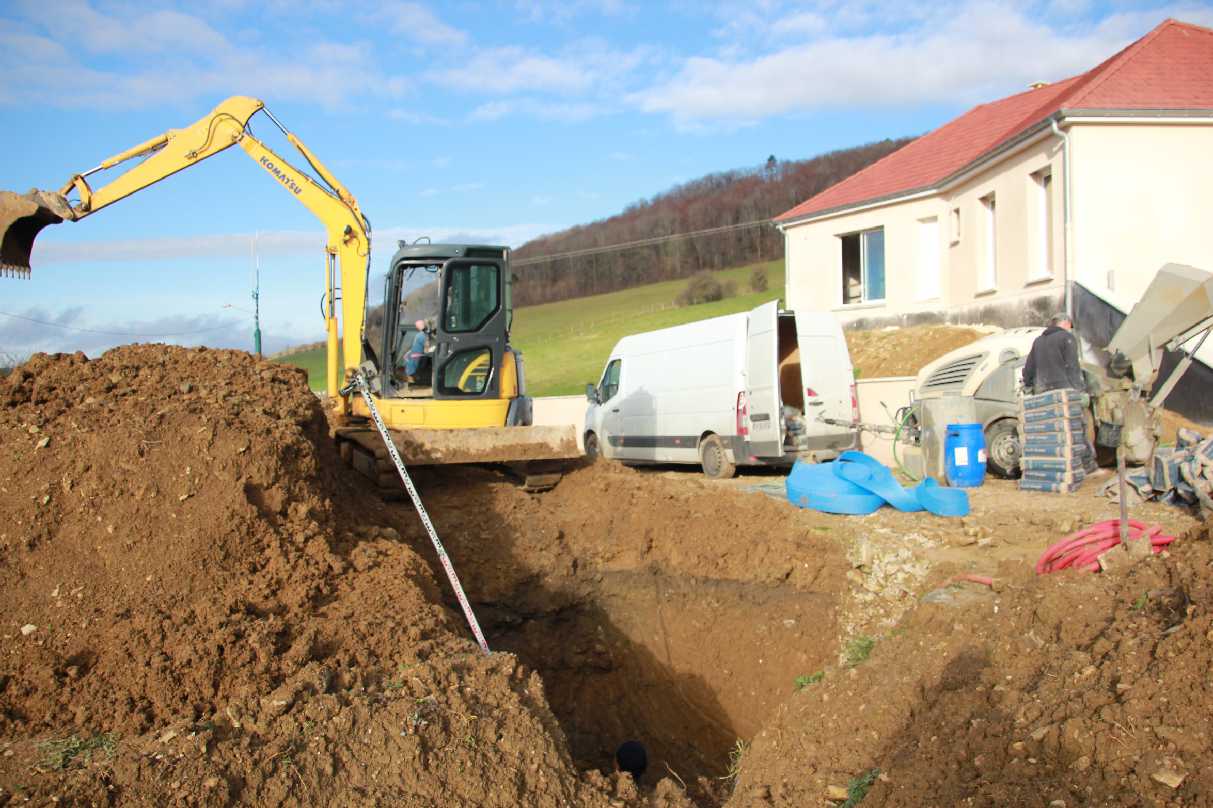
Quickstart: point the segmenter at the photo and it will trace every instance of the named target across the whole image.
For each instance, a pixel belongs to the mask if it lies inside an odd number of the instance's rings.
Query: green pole
[[[259,253],[257,252],[256,245],[258,234],[255,233],[254,240],[254,268],[255,272],[254,285],[252,293],[252,297],[254,304],[254,330],[253,334],[254,352],[258,358],[262,358],[262,346],[261,331],[259,321]]]

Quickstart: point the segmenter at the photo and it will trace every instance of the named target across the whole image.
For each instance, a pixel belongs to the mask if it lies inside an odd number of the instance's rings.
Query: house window
[[[992,193],[980,199],[984,224],[984,254],[981,262],[977,288],[978,292],[994,291],[997,286],[997,224],[995,195]]]
[[[950,222],[951,228],[951,243],[956,244],[960,242],[961,238],[961,211],[959,207],[956,207],[951,210]]]
[[[841,236],[842,260],[842,300],[845,305],[881,301],[885,300],[885,256],[883,227]]]
[[[940,235],[938,217],[931,217],[918,221],[917,280],[917,300],[931,300],[940,296]]]
[[[1052,278],[1052,260],[1054,240],[1053,222],[1052,176],[1050,171],[1046,170],[1032,174],[1032,187],[1035,199],[1035,237],[1032,241],[1035,246],[1033,261],[1028,278],[1029,282]]]

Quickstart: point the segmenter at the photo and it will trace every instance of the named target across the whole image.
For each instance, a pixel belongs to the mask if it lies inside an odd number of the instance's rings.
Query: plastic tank
[[[920,424],[923,465],[925,473],[941,484],[948,484],[945,465],[946,454],[945,447],[947,425],[978,422],[975,400],[971,397],[953,396],[945,396],[940,398],[922,399],[915,403]]]
[[[957,487],[976,487],[982,485],[986,471],[986,456],[984,434],[980,423],[965,423],[963,424],[949,424],[946,429],[945,450],[945,471],[948,484]]]

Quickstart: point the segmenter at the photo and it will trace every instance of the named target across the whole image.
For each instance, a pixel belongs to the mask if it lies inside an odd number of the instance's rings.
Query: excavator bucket
[[[11,275],[17,277],[28,277],[31,270],[31,254],[35,238],[44,227],[62,222],[66,218],[72,218],[71,206],[64,197],[54,193],[35,190],[23,195],[0,190],[0,275]]]

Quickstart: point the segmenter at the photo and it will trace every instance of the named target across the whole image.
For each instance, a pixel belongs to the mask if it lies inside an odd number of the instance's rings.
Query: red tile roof
[[[1142,38],[1084,74],[979,106],[776,217],[776,221],[786,222],[871,201],[930,189],[1062,110],[1069,114],[1079,110],[1213,110],[1213,30],[1168,19]]]

